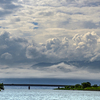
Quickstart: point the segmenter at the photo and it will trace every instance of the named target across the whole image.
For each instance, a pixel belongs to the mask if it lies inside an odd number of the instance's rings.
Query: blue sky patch
[[[37,25],[39,24],[36,22],[32,22],[32,24]]]

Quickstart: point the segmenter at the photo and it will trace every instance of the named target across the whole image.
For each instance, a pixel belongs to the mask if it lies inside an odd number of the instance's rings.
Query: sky
[[[57,78],[76,79],[91,79],[96,80],[94,79],[100,80],[100,0],[0,0],[0,78]]]

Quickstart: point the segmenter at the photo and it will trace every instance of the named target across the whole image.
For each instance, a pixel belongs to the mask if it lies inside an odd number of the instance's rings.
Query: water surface
[[[31,88],[29,91],[26,87],[22,88],[18,88],[18,87],[16,88],[11,88],[13,89],[9,88],[5,89],[5,90],[0,92],[0,100],[100,100],[100,92],[98,91],[77,91],[73,90],[75,91],[71,90],[54,90],[51,88],[40,88],[42,89],[38,88]]]

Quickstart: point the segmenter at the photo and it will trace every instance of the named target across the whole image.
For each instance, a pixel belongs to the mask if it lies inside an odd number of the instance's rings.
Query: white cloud
[[[99,75],[99,67],[94,66],[90,65],[92,64],[99,60],[100,60],[100,45],[99,41],[100,37],[94,32],[90,32],[83,34],[78,34],[73,37],[73,40],[71,40],[65,37],[60,39],[59,38],[55,38],[47,40],[46,44],[41,43],[39,44],[34,43],[34,42],[30,44],[26,39],[22,38],[15,38],[9,33],[5,32],[0,35],[0,53],[1,57],[0,58],[1,64],[8,66],[4,72],[3,71],[2,67],[1,66],[2,72],[1,72],[4,76],[2,77],[9,77],[14,74],[13,78],[14,77],[19,77],[19,74],[21,75],[20,77],[39,77],[52,78],[52,76],[55,78],[76,78],[81,79],[79,78],[86,79],[87,79],[92,75],[93,77],[90,79],[96,78],[100,78],[98,77],[100,76],[96,77],[96,75]],[[35,68],[35,64],[34,66],[33,68],[29,67],[29,65],[31,66],[33,63],[40,63],[43,62],[47,62],[51,63],[51,66],[45,67],[39,66]],[[78,61],[84,61],[84,60],[89,62],[90,63],[85,63],[78,65]],[[21,69],[17,66],[22,65],[20,66],[25,65],[26,63],[27,67],[21,67]],[[25,72],[30,73],[31,73],[30,75],[26,76]],[[16,67],[16,72],[15,74],[11,71],[15,70]],[[15,66],[13,69],[11,66],[11,65]],[[67,63],[63,63],[64,60]],[[70,61],[75,61],[71,63]],[[95,74],[93,74],[93,73],[98,72]],[[58,64],[55,62],[59,62]],[[87,77],[87,73],[88,75],[89,77]],[[34,71],[34,74],[31,74],[33,73]],[[77,45],[72,45],[75,44]]]
[[[8,65],[27,64],[46,62],[53,63],[57,62],[68,61],[87,61],[93,63],[91,62],[99,61],[100,59],[100,17],[100,10],[99,12],[100,6],[100,1],[98,0],[45,0],[1,0],[0,3],[1,7],[0,8],[0,56],[0,63],[3,64],[10,66]],[[58,72],[62,74],[62,78],[64,74],[63,74],[62,70],[72,70],[72,66],[68,65],[67,66],[61,63],[58,68],[56,65],[52,66],[53,67],[49,66],[52,71],[53,69],[58,71],[56,74],[52,73],[55,77],[58,73]],[[46,73],[47,75],[51,75],[50,73]],[[82,73],[88,73],[86,71]],[[2,31],[6,31],[4,32],[2,34]],[[9,59],[11,61],[6,61]],[[78,73],[78,71],[74,72]],[[91,31],[96,31],[94,32]]]
[[[23,7],[19,9],[13,13],[9,16],[6,17],[5,20],[0,21],[1,22],[0,25],[2,26],[1,29],[4,30],[8,31],[13,34],[15,35],[19,34],[18,35],[25,37],[25,33],[30,34],[32,35],[29,37],[32,37],[34,33],[35,38],[36,37],[39,35],[44,34],[46,35],[47,33],[54,34],[55,34],[55,31],[53,29],[56,28],[56,30],[59,30],[59,28],[66,31],[69,29],[73,29],[77,29],[77,33],[80,29],[93,29],[98,30],[99,26],[99,20],[100,22],[99,13],[99,7],[82,7],[82,8],[71,6],[72,7],[65,6],[61,6],[66,3],[67,3],[65,0],[61,1],[55,0],[57,1],[51,1],[53,0],[48,1],[44,2],[46,1],[35,0],[37,1],[29,0],[23,0]],[[36,22],[39,24],[37,25],[33,25],[32,22]],[[62,30],[59,34],[60,37],[62,33],[65,33]],[[59,7],[55,7],[51,5],[55,4]],[[47,30],[51,28],[53,32],[50,32],[51,30]],[[17,23],[13,23],[11,22],[16,22],[14,21],[18,21]],[[20,31],[20,33],[16,33],[16,31]],[[70,34],[69,37],[73,35],[74,34]],[[73,2],[74,0],[72,1],[67,1],[69,2]],[[62,5],[58,5],[61,3],[62,1]],[[42,6],[45,4],[47,6]],[[44,4],[40,3],[43,2]],[[84,1],[87,2],[89,1]],[[21,4],[20,2],[19,5]],[[77,2],[79,2],[78,0]],[[73,31],[75,30],[71,30]],[[48,4],[50,5],[47,5]],[[39,42],[39,39],[38,40]]]
[[[78,34],[73,37],[72,40],[69,39],[65,37],[61,39],[57,38],[54,38],[47,40],[47,42],[43,44],[37,45],[31,45],[27,47],[26,54],[27,58],[34,59],[35,57],[35,59],[43,57],[45,57],[41,60],[48,58],[50,62],[53,59],[56,61],[54,62],[59,61],[67,60],[70,61],[75,61],[73,60],[78,61],[92,61],[91,59],[96,56],[100,53],[99,50],[100,50],[99,45],[100,45],[99,42],[98,43],[100,37],[94,32],[87,32],[87,33],[80,35],[82,34]],[[96,58],[95,61],[97,60]]]
[[[68,37],[58,38],[52,38],[48,40],[47,41],[46,43],[42,43],[38,44],[34,42],[32,43],[30,43],[27,39],[23,38],[16,37],[18,38],[13,37],[10,33],[5,32],[0,35],[0,55],[2,55],[1,59],[2,58],[8,58],[6,59],[13,57],[13,61],[10,63],[14,63],[18,62],[21,63],[21,62],[25,63],[27,59],[27,63],[30,62],[45,62],[45,61],[49,62],[53,62],[68,61],[98,61],[100,58],[99,56],[100,52],[100,45],[99,41],[100,37],[94,32],[90,32],[83,34],[77,34],[71,39],[66,38]],[[20,61],[19,59],[20,57]],[[5,62],[4,60],[3,62]]]

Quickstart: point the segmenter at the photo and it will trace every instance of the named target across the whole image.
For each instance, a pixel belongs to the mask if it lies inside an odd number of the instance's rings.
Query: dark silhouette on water
[[[30,90],[30,86],[28,86],[29,91]]]

